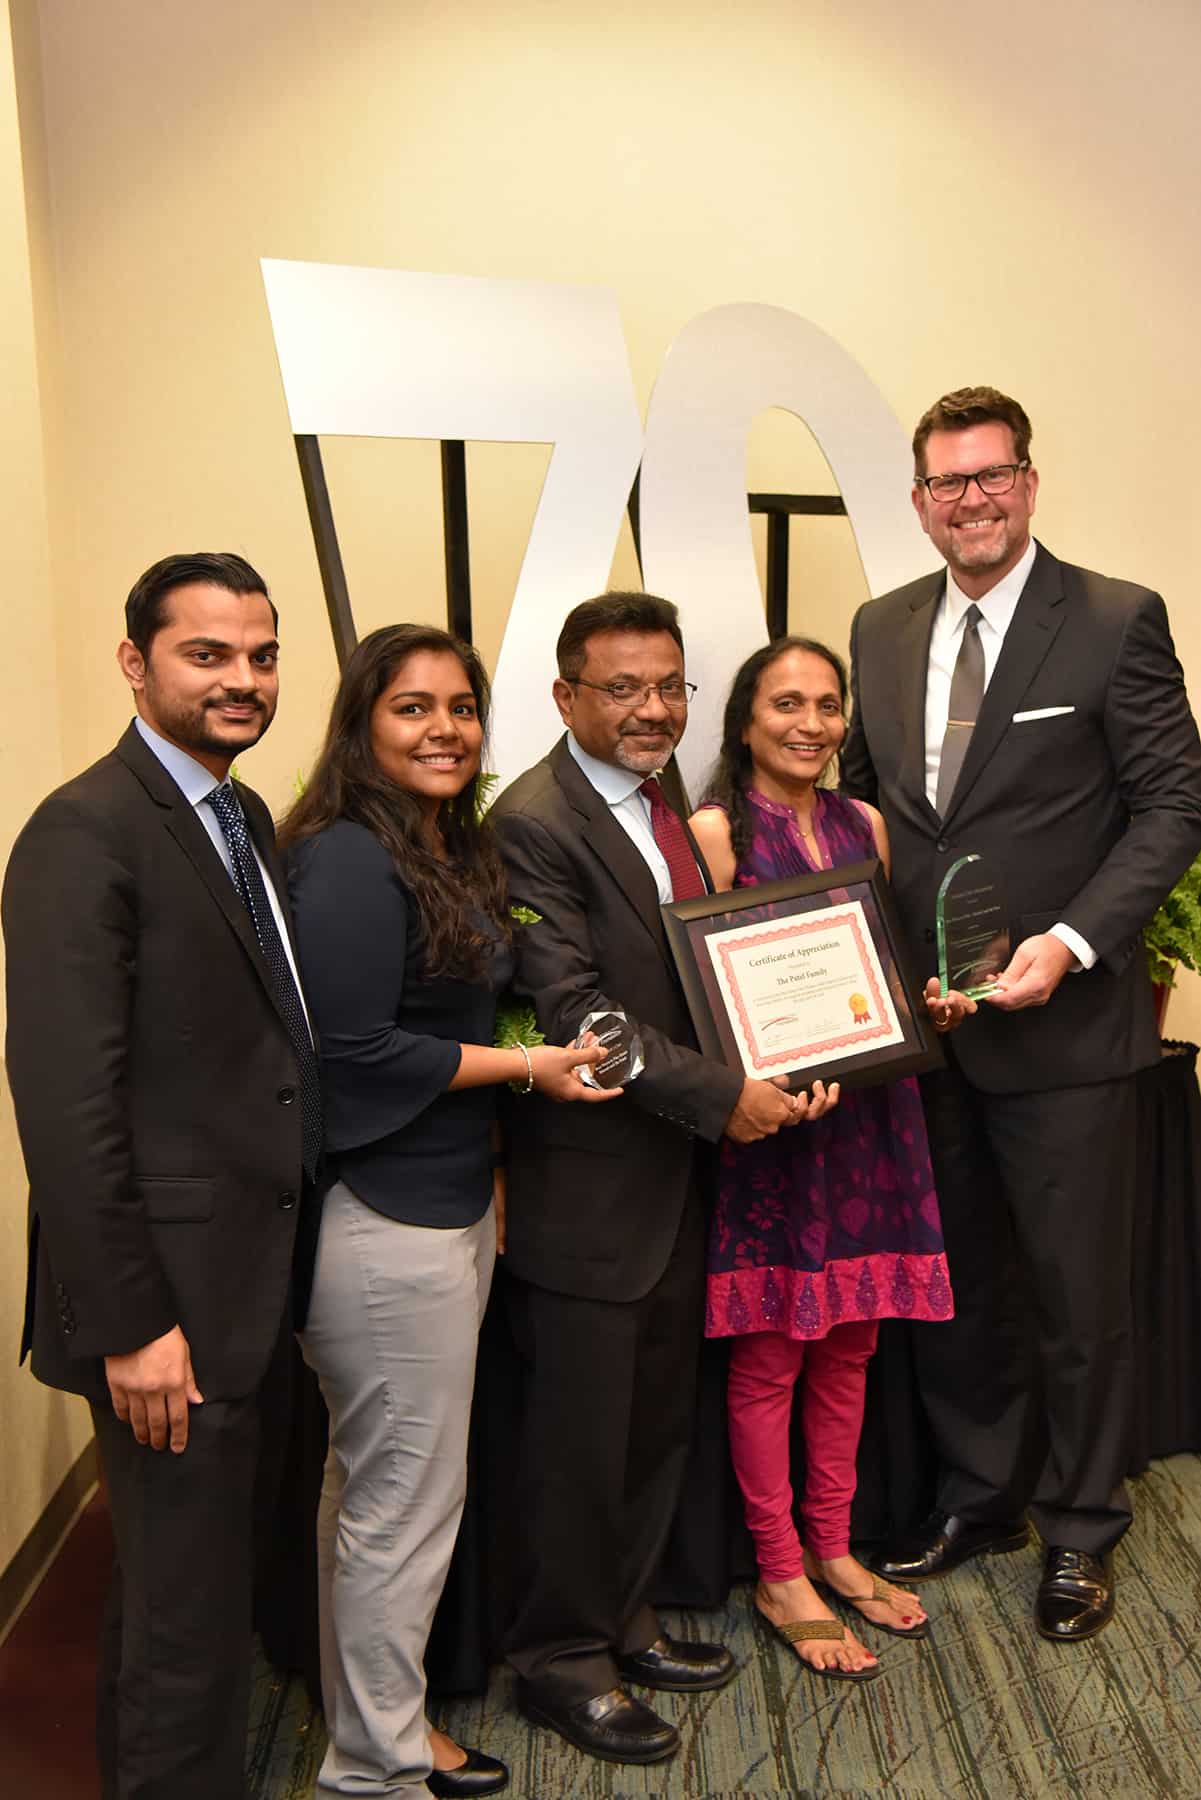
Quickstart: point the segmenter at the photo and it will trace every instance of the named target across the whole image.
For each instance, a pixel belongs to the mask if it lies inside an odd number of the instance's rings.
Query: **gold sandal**
[[[891,1602],[895,1596],[913,1597],[869,1571],[873,1588],[869,1596],[852,1596],[841,1594],[826,1581],[809,1577],[815,1588],[833,1601],[853,1608],[862,1620],[873,1628],[902,1639],[920,1639],[928,1636],[929,1620],[924,1618],[911,1627],[895,1626],[875,1620],[863,1611],[864,1606],[876,1602]]]
[[[789,1621],[777,1625],[753,1602],[754,1610],[763,1627],[791,1647],[806,1640],[843,1641],[846,1636],[846,1627],[833,1620]],[[814,1676],[861,1683],[875,1679],[883,1672],[879,1662],[854,1670],[817,1667],[798,1656],[794,1659]]]

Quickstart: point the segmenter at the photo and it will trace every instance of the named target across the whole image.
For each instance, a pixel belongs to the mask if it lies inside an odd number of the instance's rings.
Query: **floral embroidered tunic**
[[[771,1331],[797,1339],[821,1339],[836,1323],[892,1317],[942,1321],[953,1309],[922,1106],[915,1078],[846,1091],[829,1115],[744,1146],[722,1139],[717,1202],[709,1238],[706,1335],[714,1337]],[[822,863],[811,860],[792,809],[749,790],[755,830],[750,850],[736,868],[735,887],[744,887],[875,857],[871,824],[856,803],[831,790],[817,790],[813,824]]]

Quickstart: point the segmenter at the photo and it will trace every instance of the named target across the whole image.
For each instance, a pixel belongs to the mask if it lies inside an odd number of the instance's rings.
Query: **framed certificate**
[[[661,910],[701,1049],[752,1078],[788,1077],[791,1090],[807,1087],[817,1078],[854,1086],[886,1081],[942,1066],[943,1057],[922,999],[922,988],[907,969],[900,930],[880,861],[875,860],[666,905]]]

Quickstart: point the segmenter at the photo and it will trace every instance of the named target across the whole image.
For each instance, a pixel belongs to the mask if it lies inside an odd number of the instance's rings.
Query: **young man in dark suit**
[[[1132,1518],[1125,1486],[1131,1406],[1132,1076],[1160,1056],[1140,930],[1201,846],[1201,750],[1159,595],[1059,561],[1029,536],[1038,488],[1025,410],[991,387],[947,394],[924,415],[915,434],[914,508],[947,568],[863,606],[852,626],[854,717],[842,758],[845,789],[881,807],[892,843],[894,892],[914,946],[933,942],[938,887],[957,857],[976,851],[1002,879],[1013,950],[996,990],[947,1046],[947,1068],[922,1083],[957,1312],[952,1324],[915,1332],[921,1390],[944,1464],[936,1511],[911,1541],[889,1547],[875,1565],[889,1578],[908,1581],[943,1574],[970,1556],[1025,1544],[1027,1506],[1047,1548],[1034,1618],[1042,1636],[1069,1643],[1101,1630],[1113,1611],[1112,1549]]]
[[[689,1440],[703,1313],[704,1230],[696,1141],[751,1141],[822,1109],[700,1056],[661,922],[661,903],[702,893],[711,885],[699,851],[657,780],[685,729],[689,688],[676,608],[652,595],[611,593],[574,608],[560,634],[554,695],[568,734],[502,795],[493,812],[514,900],[538,916],[517,930],[517,990],[535,1001],[540,1028],[551,1042],[572,1042],[590,1011],[621,1009],[640,1033],[646,1065],[617,1104],[603,1108],[556,1108],[532,1096],[515,1104],[508,1154],[508,1250],[515,1328],[530,1370],[519,1479],[526,1578],[506,1646],[525,1713],[592,1755],[646,1763],[672,1754],[679,1744],[677,1729],[629,1694],[625,1683],[685,1692],[720,1687],[734,1672],[729,1652],[718,1645],[676,1642],[662,1634],[647,1595],[675,1508]]]
[[[30,1185],[30,1264],[25,1343],[38,1379],[89,1399],[107,1483],[117,1546],[103,1646],[97,1734],[105,1800],[241,1800],[250,1668],[251,1526],[260,1398],[291,1325],[289,1297],[296,1225],[316,1171],[321,1124],[315,1060],[298,985],[269,812],[253,791],[227,780],[230,762],[268,729],[278,698],[276,615],[261,577],[238,555],[173,556],[149,569],[130,593],[118,659],[138,715],[112,752],[43,801],[15,843],[3,891],[8,1001],[7,1064]]]

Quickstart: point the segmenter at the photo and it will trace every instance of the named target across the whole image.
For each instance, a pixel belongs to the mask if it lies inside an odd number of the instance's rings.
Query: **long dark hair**
[[[749,725],[760,680],[768,668],[783,655],[797,650],[825,660],[836,673],[841,705],[845,716],[849,693],[846,667],[842,658],[823,643],[801,636],[786,636],[766,644],[745,660],[735,675],[725,707],[720,751],[707,783],[703,802],[718,802],[728,814],[734,858],[739,862],[749,851],[753,835],[753,820],[747,793],[752,777],[751,754],[742,736]]]
[[[486,672],[475,648],[443,630],[422,625],[400,624],[375,630],[359,643],[345,666],[334,701],[324,744],[306,786],[278,828],[279,846],[288,850],[344,818],[365,826],[390,854],[400,877],[415,898],[423,928],[423,975],[477,978],[495,944],[472,916],[483,911],[507,941],[511,935],[503,867],[491,830],[479,819],[479,773],[455,797],[442,803],[437,817],[448,859],[438,857],[423,838],[424,813],[418,799],[383,773],[371,746],[372,710],[406,659],[417,651],[450,652],[460,661],[474,697],[480,722],[486,733],[490,695]]]

